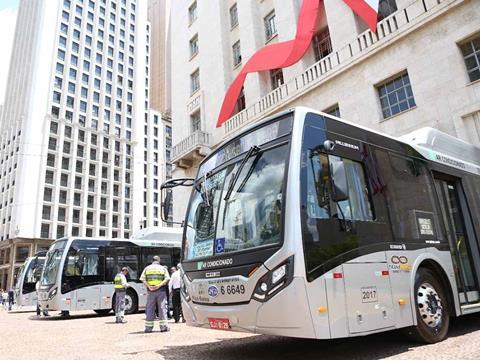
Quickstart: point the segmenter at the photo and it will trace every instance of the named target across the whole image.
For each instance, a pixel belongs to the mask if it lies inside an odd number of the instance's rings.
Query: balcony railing
[[[212,138],[211,134],[201,131],[197,131],[192,134],[178,143],[172,147],[172,162],[181,167],[186,168],[190,167],[193,161],[202,159],[210,153],[210,149]]]
[[[282,85],[272,91],[250,106],[235,115],[226,121],[223,127],[225,136],[229,136],[248,124],[270,113],[294,100],[313,88],[322,84],[325,80],[333,77],[380,48],[391,44],[392,38],[401,36],[422,25],[451,8],[455,3],[460,4],[465,0],[415,0],[405,8],[400,9],[378,23],[377,33],[368,30],[358,35],[356,39],[342,48],[331,53],[314,64],[289,82]]]

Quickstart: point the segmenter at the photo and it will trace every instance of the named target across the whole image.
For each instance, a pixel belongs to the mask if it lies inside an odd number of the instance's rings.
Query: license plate
[[[230,329],[229,319],[217,318],[208,318],[209,324],[211,329],[228,330]]]

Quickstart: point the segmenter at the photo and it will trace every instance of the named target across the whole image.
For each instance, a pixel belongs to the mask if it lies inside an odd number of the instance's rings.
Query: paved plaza
[[[199,329],[188,327],[184,324],[170,324],[171,329],[169,333],[143,334],[144,313],[128,316],[128,324],[116,324],[113,316],[99,316],[91,312],[77,313],[67,320],[56,316],[38,319],[33,312],[9,313],[2,310],[0,314],[0,324],[2,331],[0,342],[0,356],[1,360],[12,359],[165,359],[173,360],[216,359],[323,359],[433,359],[437,360],[448,359],[477,360],[480,355],[480,315],[473,315],[453,320],[449,338],[439,344],[422,346],[406,340],[400,332],[388,332],[366,337],[326,341],[306,340]]]

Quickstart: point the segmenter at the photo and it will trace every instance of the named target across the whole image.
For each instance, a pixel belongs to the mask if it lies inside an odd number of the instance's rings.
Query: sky
[[[8,76],[8,70],[16,22],[18,4],[19,0],[0,0],[0,77],[0,105],[3,104],[5,89]]]
[[[18,6],[19,0],[0,0],[0,10],[7,9],[12,9],[10,8],[16,9]]]

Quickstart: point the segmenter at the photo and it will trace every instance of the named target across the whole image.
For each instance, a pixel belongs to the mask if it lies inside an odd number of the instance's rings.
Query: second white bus
[[[68,315],[70,311],[93,310],[100,314],[108,314],[114,306],[114,288],[113,279],[122,267],[127,267],[129,271],[127,280],[131,286],[127,291],[125,314],[131,314],[146,306],[146,290],[139,278],[144,267],[151,263],[155,255],[160,256],[162,265],[169,267],[178,263],[180,255],[181,239],[181,233],[179,229],[171,228],[162,228],[162,230],[143,234],[142,238],[132,239],[102,239],[80,238],[63,238],[54,242],[48,251],[40,283],[39,294],[39,304],[42,311],[61,311],[63,315]]]

